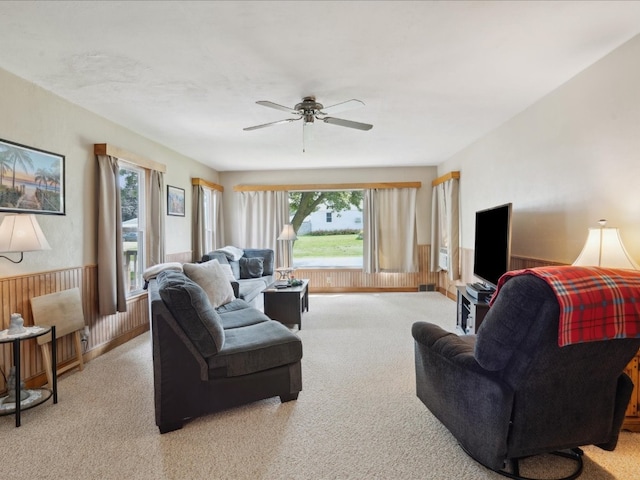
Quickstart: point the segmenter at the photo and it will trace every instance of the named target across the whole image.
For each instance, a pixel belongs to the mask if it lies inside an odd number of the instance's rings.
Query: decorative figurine
[[[24,326],[24,320],[20,313],[12,313],[10,317],[10,324],[8,330],[8,335],[14,335],[21,334],[26,332],[26,328]]]
[[[15,403],[17,398],[15,389],[16,383],[15,366],[11,366],[10,374],[6,381],[8,394],[3,403]],[[24,390],[24,382],[20,381],[20,401],[27,399],[30,395],[29,391]]]

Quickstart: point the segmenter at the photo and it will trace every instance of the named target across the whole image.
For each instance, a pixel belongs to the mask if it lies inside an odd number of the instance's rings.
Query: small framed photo
[[[0,139],[0,212],[8,212],[65,215],[65,156]]]
[[[167,186],[167,214],[175,216],[185,216],[185,191],[184,189],[172,186]]]

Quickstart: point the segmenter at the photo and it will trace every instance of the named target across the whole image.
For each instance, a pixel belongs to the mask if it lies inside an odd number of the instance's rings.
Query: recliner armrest
[[[429,349],[433,352],[443,357],[448,358],[456,362],[467,366],[471,364],[477,365],[474,355],[475,335],[469,335],[459,336],[453,333],[446,331],[437,325],[425,322],[417,322],[412,325],[412,334],[415,340]]]

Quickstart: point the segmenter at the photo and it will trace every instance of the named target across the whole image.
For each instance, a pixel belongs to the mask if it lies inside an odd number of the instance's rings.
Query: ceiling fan
[[[292,115],[296,115],[296,118],[289,118],[277,121],[245,128],[242,130],[249,131],[285,123],[289,123],[294,121],[303,120],[303,153],[305,150],[305,145],[312,135],[312,127],[316,119],[330,124],[367,131],[371,129],[374,125],[328,116],[331,114],[358,107],[363,106],[365,102],[355,99],[348,100],[331,106],[325,107],[320,103],[317,102],[315,96],[307,96],[293,108],[288,107],[269,101],[256,101],[257,104],[287,112]]]

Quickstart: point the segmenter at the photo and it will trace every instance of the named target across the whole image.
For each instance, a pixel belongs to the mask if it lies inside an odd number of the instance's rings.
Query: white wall
[[[51,246],[51,251],[25,253],[23,263],[15,265],[4,259],[0,259],[0,277],[88,265],[97,263],[96,248],[96,161],[93,152],[93,143],[107,143],[166,165],[165,184],[184,188],[186,192],[186,217],[166,217],[166,253],[177,253],[191,250],[191,177],[201,177],[212,182],[218,182],[217,172],[193,160],[183,156],[56,96],[1,69],[0,71],[0,138],[13,142],[64,155],[66,170],[66,216],[38,215],[38,220]],[[15,254],[7,254],[13,258],[18,258]]]
[[[610,54],[493,132],[438,166],[439,175],[454,170],[461,170],[462,247],[473,249],[474,214],[477,210],[509,202],[513,202],[513,254],[568,263],[577,257],[587,236],[587,228],[596,226],[600,218],[608,218],[608,226],[620,228],[623,240],[633,258],[640,261],[640,61],[640,35]]]
[[[237,185],[272,185],[305,184],[363,183],[372,182],[401,182],[422,181],[422,186],[417,193],[417,238],[418,244],[430,244],[431,200],[431,183],[437,176],[437,167],[390,167],[388,168],[354,169],[304,169],[281,171],[260,171],[220,172],[220,183],[225,187],[224,195],[225,227],[226,243],[239,245],[237,228],[238,208],[237,200],[239,193],[233,191],[233,187]]]

